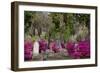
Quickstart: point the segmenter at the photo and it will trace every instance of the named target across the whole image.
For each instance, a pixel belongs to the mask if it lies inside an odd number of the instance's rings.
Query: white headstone
[[[38,41],[35,41],[33,45],[33,56],[39,55],[39,45]]]

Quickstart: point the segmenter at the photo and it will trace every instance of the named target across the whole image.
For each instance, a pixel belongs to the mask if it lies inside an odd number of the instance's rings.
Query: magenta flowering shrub
[[[61,47],[64,48],[65,48],[65,43],[63,42],[61,42]]]
[[[24,43],[24,58],[25,62],[27,60],[32,60],[32,53],[33,45],[32,41],[26,40]]]
[[[74,56],[77,57],[73,54],[75,54],[75,42],[74,44],[71,40],[70,42],[67,42],[65,48],[66,46],[66,48],[68,51],[68,55],[73,58]]]
[[[46,40],[42,39],[39,41],[39,50],[40,54],[43,50],[44,53],[48,48],[48,44]]]
[[[76,59],[85,58],[89,58],[90,56],[90,40],[82,40],[77,42],[69,41],[66,43],[62,42],[59,44],[57,44],[57,42],[53,40],[54,41],[50,41],[49,45],[48,42],[44,39],[42,39],[38,41],[39,43],[39,53],[44,52],[44,53],[50,48],[51,51],[53,51],[53,53],[60,53],[61,56],[63,52],[64,54],[65,52],[66,57],[70,56],[69,57],[69,58]],[[33,53],[32,55],[33,51],[32,53],[33,49],[34,42],[30,39],[28,39],[24,41],[24,60],[27,61],[32,60],[32,59]],[[58,46],[61,45],[61,48]]]
[[[82,58],[86,57],[90,57],[90,41],[88,40],[84,40],[86,41],[81,41],[78,43],[78,47],[80,50],[79,51],[81,52],[81,56]]]
[[[54,53],[60,52],[59,51],[59,49],[55,41],[50,42],[50,46],[49,44],[51,50],[55,52]]]
[[[70,57],[75,59],[82,58],[89,58],[90,56],[90,41],[88,40],[83,40],[85,41],[80,41],[76,43],[74,43],[71,41],[66,44],[66,47],[68,51],[68,53]]]

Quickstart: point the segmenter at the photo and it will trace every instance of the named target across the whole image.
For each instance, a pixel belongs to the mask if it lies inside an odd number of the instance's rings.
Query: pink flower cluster
[[[74,43],[71,41],[66,44],[66,47],[68,51],[69,56],[72,58],[89,58],[90,56],[90,41],[88,40],[83,40],[85,41],[80,41],[76,43]]]
[[[70,41],[66,43],[62,43],[61,41],[61,45],[60,43],[62,49],[66,49],[67,52],[68,50],[68,56],[74,59],[87,58],[91,57],[90,56],[90,40],[86,40],[77,42]],[[58,44],[54,41],[51,41],[48,46],[48,42],[46,40],[42,39],[39,41],[39,50],[40,54],[43,50],[43,52],[47,52],[45,51],[49,48],[48,47],[55,53],[59,52],[60,51],[60,47],[57,47],[60,45],[56,45]],[[32,53],[34,42],[33,42],[30,40],[25,40],[24,43],[24,58],[25,62],[27,60],[32,60],[32,56],[33,54]]]
[[[42,39],[39,41],[39,50],[40,54],[43,50],[44,53],[48,48],[48,44],[46,40]]]
[[[55,41],[50,42],[50,46],[49,44],[50,49],[56,53],[59,52],[59,49]]]
[[[32,53],[33,45],[32,41],[25,41],[24,44],[24,58],[25,62],[27,60],[32,60]]]

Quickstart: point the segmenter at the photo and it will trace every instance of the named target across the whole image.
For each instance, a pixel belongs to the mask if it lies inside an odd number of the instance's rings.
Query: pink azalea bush
[[[81,57],[84,57],[82,58],[86,57],[90,57],[90,41],[86,40],[85,41],[81,41],[77,44],[79,44],[78,47],[79,48],[81,53]]]
[[[40,54],[43,50],[44,53],[48,48],[48,44],[46,40],[42,39],[39,41],[39,50]]]
[[[51,50],[55,52],[54,53],[60,52],[59,51],[59,49],[55,41],[50,42],[50,46],[49,44]]]
[[[65,48],[65,43],[63,42],[61,42],[61,47],[64,48]]]
[[[27,60],[32,60],[32,53],[33,45],[32,41],[26,40],[25,39],[24,46],[24,58],[25,62]]]
[[[64,49],[67,54],[66,56],[70,56],[68,57],[75,59],[85,58],[89,58],[90,56],[90,40],[83,40],[76,42],[74,42],[70,40],[66,43],[62,42],[60,43],[61,47],[60,49],[59,44],[57,44],[57,42],[53,40],[51,41],[50,42],[48,46],[48,41],[44,40],[46,39],[41,39],[38,41],[39,45],[39,53],[44,52],[45,53],[50,47],[50,51],[51,50],[55,53],[61,52],[61,49],[63,51]],[[33,53],[32,55],[33,47],[34,43],[31,38],[29,39],[30,38],[26,39],[25,38],[24,45],[24,60],[27,61],[32,60],[32,59]]]
[[[89,58],[90,56],[90,41],[88,40],[83,40],[85,41],[80,41],[76,43],[75,43],[71,41],[66,44],[66,47],[68,51],[69,56],[72,58]]]

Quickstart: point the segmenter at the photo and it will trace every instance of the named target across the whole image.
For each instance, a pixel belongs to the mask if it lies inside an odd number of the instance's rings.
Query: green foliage
[[[25,11],[24,14],[24,22],[25,20],[24,24],[25,26],[24,27],[25,33],[28,33],[30,28],[32,24],[32,20],[35,16],[35,12],[27,11]]]
[[[89,23],[90,25],[90,21],[89,17],[90,19],[90,14],[74,14],[74,18],[75,17],[77,22],[86,24],[87,27],[90,28]]]
[[[74,35],[76,31],[75,28],[78,29],[79,29],[79,25],[78,27],[74,27],[77,25],[77,21],[79,24],[84,24],[82,23],[86,24],[86,27],[90,27],[89,26],[90,19],[90,15],[88,14],[83,14],[67,13],[58,13],[52,12],[54,13],[50,12],[52,13],[48,12],[38,12],[26,11],[24,12],[25,20],[24,18],[25,23],[24,30],[25,30],[25,34],[31,34],[32,38],[33,36],[33,41],[36,37],[34,36],[38,36],[46,39],[50,39],[49,40],[53,38],[54,39],[62,39],[66,41],[73,35]],[[87,30],[88,32],[89,28]],[[37,32],[35,31],[36,29],[37,31]],[[42,33],[44,32],[45,34]]]

